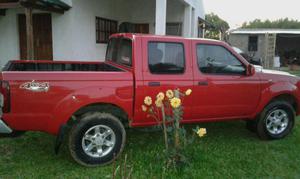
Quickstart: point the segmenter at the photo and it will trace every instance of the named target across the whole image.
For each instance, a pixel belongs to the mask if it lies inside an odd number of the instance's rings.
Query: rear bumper
[[[8,134],[13,132],[11,128],[8,126],[0,119],[0,135],[1,133],[4,134]]]

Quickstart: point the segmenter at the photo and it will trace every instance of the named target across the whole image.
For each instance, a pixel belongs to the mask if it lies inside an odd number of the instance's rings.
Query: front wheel
[[[124,128],[122,124],[119,119],[112,115],[107,113],[102,113],[96,112],[94,113],[89,113],[83,116],[79,123],[74,125],[70,131],[69,140],[69,149],[71,154],[75,161],[82,165],[90,167],[98,166],[107,164],[111,162],[116,158],[117,158],[122,151],[124,147],[126,137],[126,133]]]
[[[269,139],[279,139],[283,138],[288,135],[291,131],[294,125],[295,116],[295,112],[292,106],[288,103],[284,101],[275,101],[266,106],[265,108],[258,118],[257,125],[257,133],[259,137],[266,140]]]

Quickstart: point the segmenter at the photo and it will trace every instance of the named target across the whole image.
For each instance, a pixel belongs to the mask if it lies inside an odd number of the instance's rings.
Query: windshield
[[[122,38],[112,38],[109,42],[107,49],[106,57],[106,61],[111,61],[115,63],[127,66],[132,66],[132,44],[131,40]]]

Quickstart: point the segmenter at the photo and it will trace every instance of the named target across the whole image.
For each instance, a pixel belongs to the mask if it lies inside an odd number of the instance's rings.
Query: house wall
[[[107,44],[97,44],[96,41],[95,24],[95,20],[96,16],[110,19],[117,20],[119,16],[117,12],[116,0],[89,0],[88,3],[84,0],[72,0],[72,9],[68,11],[63,15],[57,14],[52,14],[53,28],[53,47],[54,59],[70,60],[74,60],[95,61],[104,60],[105,53]]]
[[[17,18],[16,14],[18,10],[14,8],[14,10],[7,11],[6,16],[0,16],[0,70],[7,62],[7,61],[20,58],[19,47],[19,39],[17,22]]]
[[[194,12],[193,13],[194,15],[192,21],[192,36],[194,37],[198,37],[198,17],[203,18],[201,19],[205,19],[205,12],[203,0],[180,0],[182,1],[187,5],[193,6],[192,7],[192,8]]]
[[[52,13],[53,58],[56,60],[74,60],[97,61],[104,60],[107,44],[96,44],[95,23],[95,17],[97,16],[110,19],[117,20],[119,24],[123,22],[142,23],[149,23],[149,29],[151,34],[155,34],[155,13],[156,5],[155,0],[87,0],[62,0],[73,7],[63,14]],[[6,16],[0,16],[0,66],[6,64],[8,60],[16,59],[20,59],[17,13],[24,13],[24,9],[11,9],[7,11]],[[204,13],[202,0],[167,0],[167,22],[183,22],[184,20],[185,7],[188,5],[192,6],[195,17],[193,18],[194,24],[194,28],[193,32],[197,32],[197,20],[196,16],[200,16],[204,17]]]
[[[119,24],[123,22],[140,23],[148,23],[149,25],[149,30],[150,34],[154,34],[155,32],[155,13],[156,5],[155,0],[128,0],[126,1],[129,2],[122,6],[117,6],[117,11],[119,14]],[[185,6],[183,2],[176,0],[168,0],[167,3],[167,22],[179,22],[183,23],[184,7]],[[117,0],[117,4],[122,4],[123,0]]]

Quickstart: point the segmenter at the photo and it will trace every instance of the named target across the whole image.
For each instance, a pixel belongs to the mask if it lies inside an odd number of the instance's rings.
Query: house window
[[[182,24],[180,23],[167,23],[166,26],[166,34],[168,35],[181,36],[182,34]]]
[[[108,43],[109,37],[111,35],[115,33],[117,33],[117,28],[118,24],[117,21],[112,20],[108,19],[100,18],[101,17],[96,17],[96,43]]]
[[[248,43],[248,51],[252,51],[253,52],[257,51],[258,47],[258,36],[249,36]]]

